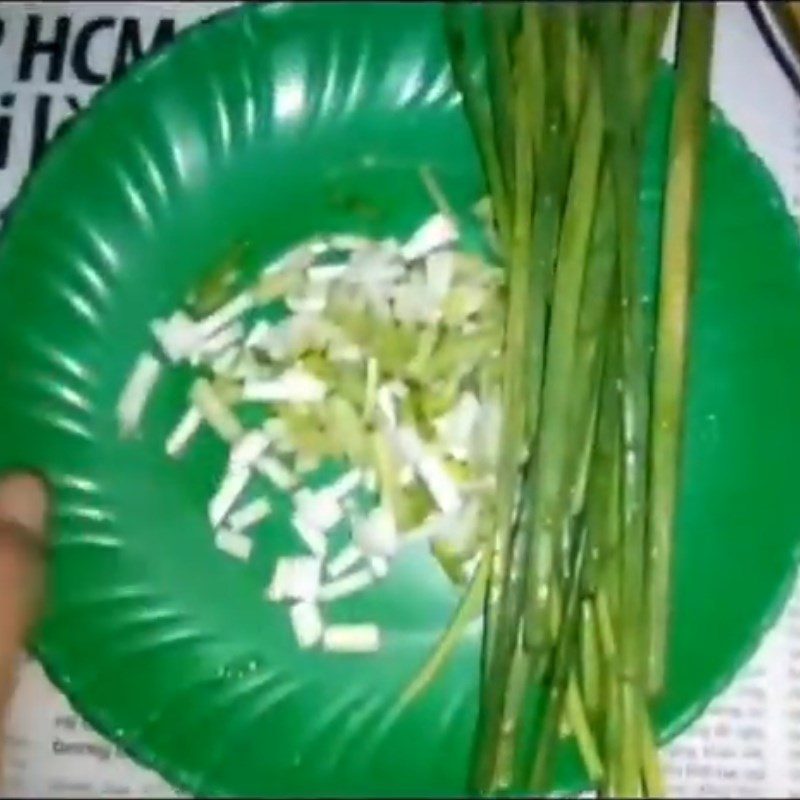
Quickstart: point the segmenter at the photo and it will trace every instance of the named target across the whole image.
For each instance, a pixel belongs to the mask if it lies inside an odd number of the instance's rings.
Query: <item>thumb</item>
[[[45,532],[48,514],[48,497],[45,483],[33,474],[19,472],[0,477],[0,715],[11,693],[14,666],[41,605],[45,546]]]

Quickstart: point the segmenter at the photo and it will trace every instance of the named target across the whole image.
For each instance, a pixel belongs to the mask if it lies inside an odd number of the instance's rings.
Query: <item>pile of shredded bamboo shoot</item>
[[[339,627],[325,622],[326,607],[386,579],[397,556],[408,546],[426,542],[449,578],[459,586],[474,576],[483,550],[478,536],[488,530],[489,498],[494,490],[500,416],[499,381],[503,317],[502,296],[503,272],[460,250],[458,225],[444,214],[433,215],[404,243],[349,234],[321,236],[299,244],[265,267],[250,286],[199,315],[189,299],[182,308],[151,324],[153,349],[140,355],[118,403],[121,433],[135,435],[162,372],[189,367],[193,375],[187,407],[164,444],[167,456],[180,459],[203,429],[225,442],[229,456],[207,510],[217,548],[244,562],[273,525],[294,530],[297,540],[276,563],[264,596],[272,602],[285,603],[299,647],[351,652],[373,651],[380,647],[380,620]],[[270,502],[269,489],[291,496],[291,518],[281,520]],[[333,545],[341,528],[347,531],[346,544]]]

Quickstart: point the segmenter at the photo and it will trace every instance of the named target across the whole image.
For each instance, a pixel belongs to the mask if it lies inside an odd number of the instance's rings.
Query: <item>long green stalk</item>
[[[580,667],[581,685],[588,711],[593,717],[597,715],[601,708],[601,675],[599,663],[599,647],[596,616],[591,598],[586,598],[581,601],[581,624],[579,637],[580,651]]]
[[[534,417],[538,415],[538,378],[535,373],[540,370],[545,304],[531,305],[531,296],[540,294],[535,277],[535,266],[531,264],[531,221],[534,192],[534,126],[538,121],[529,114],[534,100],[528,73],[541,45],[537,14],[525,10],[522,32],[515,45],[516,63],[515,67],[516,89],[513,112],[514,128],[514,162],[517,175],[514,194],[511,245],[507,267],[509,296],[504,343],[502,385],[503,418],[500,447],[501,457],[498,467],[494,550],[492,554],[491,585],[495,596],[488,610],[486,639],[487,645],[487,663],[491,663],[495,649],[499,616],[508,616],[508,587],[512,541],[512,516],[524,452],[524,444]]]
[[[609,170],[604,163],[597,203],[598,208],[593,225],[589,262],[581,294],[581,303],[576,331],[575,357],[572,380],[571,429],[585,431],[575,441],[576,446],[572,452],[568,473],[577,477],[569,488],[574,492],[571,498],[572,509],[576,513],[582,509],[585,497],[585,482],[578,479],[588,468],[595,441],[593,429],[598,404],[612,293],[615,282],[617,259],[616,225],[612,182]],[[574,494],[580,488],[581,494]]]
[[[609,170],[604,167],[592,239],[591,255],[582,293],[581,309],[577,332],[576,360],[574,369],[572,425],[575,430],[582,430],[583,444],[572,453],[568,474],[572,476],[571,514],[580,514],[594,501],[591,493],[597,489],[593,468],[596,464],[601,437],[600,418],[603,407],[601,400],[604,378],[611,301],[616,283],[617,245],[612,186]],[[579,676],[586,709],[592,720],[596,720],[602,707],[602,678],[599,653],[600,646],[594,599],[598,588],[601,571],[602,538],[607,525],[607,518],[600,519],[587,512],[586,563],[582,577],[581,624],[579,634]],[[576,729],[575,734],[588,772],[595,783],[606,771],[597,769],[586,741],[581,742]]]
[[[632,109],[634,118],[641,123],[644,116],[652,82],[656,69],[668,23],[675,4],[658,0],[654,2],[638,0],[629,4],[626,43],[629,79],[631,83]],[[641,130],[636,132],[637,138],[641,138]]]
[[[638,726],[641,719],[636,699],[641,693],[643,667],[641,617],[640,609],[643,596],[647,500],[647,429],[649,412],[647,350],[636,253],[637,239],[637,197],[639,172],[635,145],[636,119],[633,114],[630,84],[626,82],[626,61],[622,58],[624,38],[622,13],[603,9],[599,22],[604,98],[607,106],[610,152],[618,218],[620,273],[620,306],[622,409],[622,542],[620,576],[620,658],[621,684],[619,694],[620,745],[617,751],[619,791],[625,796],[637,796],[641,790],[641,743]]]
[[[570,149],[565,142],[566,124],[559,64],[563,55],[555,50],[549,38],[553,23],[543,26],[540,19],[541,13],[536,4],[525,4],[522,45],[524,49],[520,64],[525,73],[523,79],[528,86],[544,86],[544,108],[540,114],[538,132],[537,183],[532,225],[531,279],[529,297],[529,314],[531,329],[530,397],[526,432],[530,440],[538,434],[546,353],[546,333],[549,293],[557,258],[565,196],[568,189]],[[542,42],[540,49],[544,58],[538,62],[528,54],[537,52],[533,45],[538,34]],[[562,24],[568,33],[578,26],[575,19],[565,15]],[[544,81],[536,69],[543,70]]]
[[[597,432],[590,470],[586,505],[587,523],[590,533],[588,576],[597,583],[589,588],[603,592],[609,625],[615,623],[619,608],[619,554],[621,541],[620,518],[621,472],[621,406],[619,392],[620,361],[618,327],[619,306],[610,309],[604,348],[603,372],[598,411]],[[618,273],[613,284],[614,297],[618,291]]]
[[[547,113],[542,149],[546,156],[538,166],[539,187],[534,215],[534,245],[533,272],[536,283],[531,292],[531,318],[542,322],[535,328],[532,369],[529,382],[532,397],[537,399],[543,364],[541,358],[543,339],[546,290],[557,254],[561,199],[564,193],[564,162],[559,151],[564,149],[564,80],[559,66],[563,59],[562,41],[570,38],[577,19],[572,14],[557,19],[551,11],[545,38],[548,51],[546,79]],[[526,650],[518,648],[510,658],[506,657],[488,683],[488,690],[503,698],[503,706],[499,717],[496,711],[489,718],[480,785],[488,789],[502,788],[508,785],[513,769],[515,751],[514,740],[518,731],[518,719],[531,667],[531,656]],[[519,529],[524,538],[515,551],[524,560],[514,571],[518,585],[524,587],[528,581],[526,573],[532,538],[538,535],[529,510],[532,498],[537,496],[537,483],[535,479],[523,489],[523,502],[529,508]],[[582,407],[579,425],[584,427],[591,419],[591,398],[588,390],[579,392]],[[590,281],[594,290],[589,293],[590,305],[602,305],[606,292],[601,288],[602,280]],[[534,443],[538,438],[539,404],[535,399],[530,420]],[[573,453],[583,449],[579,434],[574,448],[567,448],[565,469],[569,470]],[[589,315],[585,323],[586,333],[590,338],[597,334],[596,320]],[[579,335],[574,317],[571,326],[565,326],[562,340]],[[586,727],[576,718],[577,729],[583,734],[581,740],[590,755]],[[512,648],[516,641],[515,630],[507,631],[506,644]],[[519,587],[508,586],[507,594],[519,598]],[[525,14],[540,14],[536,6],[527,6]],[[572,701],[566,710],[575,717],[576,705]],[[575,277],[575,287],[582,288],[581,277]],[[589,205],[589,225],[595,210]],[[507,684],[503,679],[504,673],[510,677]],[[537,75],[529,75],[530,80],[535,82]],[[567,409],[568,422],[573,420]],[[587,353],[591,360],[591,348]]]
[[[526,411],[525,434],[533,451],[541,411],[540,390],[544,368],[547,298],[557,252],[563,199],[566,189],[568,159],[564,142],[562,61],[563,53],[548,39],[556,21],[534,4],[523,6],[521,36],[516,50],[520,107],[517,114],[518,147],[526,143],[538,156],[534,215],[518,213],[514,221],[525,231],[530,252],[530,272],[527,340],[529,359],[523,385]],[[490,665],[486,673],[486,706],[484,710],[477,785],[499,788],[511,780],[516,749],[515,739],[530,672],[529,655],[518,648],[518,622],[523,606],[530,538],[529,507],[535,486],[525,485],[522,496],[525,524],[516,526],[521,541],[504,540],[499,599],[496,604],[502,616],[499,624],[501,647],[494,649],[497,636],[490,638]],[[567,35],[577,20],[565,17]],[[530,117],[532,126],[524,122]]]
[[[520,10],[516,3],[497,2],[482,4],[485,48],[487,55],[487,86],[494,130],[495,148],[500,166],[504,192],[509,197],[513,197],[517,183],[518,163],[515,157],[515,125],[518,120],[515,116],[514,85],[511,45]]]
[[[453,72],[478,148],[494,208],[496,230],[506,268],[508,297],[501,381],[503,417],[494,514],[480,571],[486,586],[480,715],[473,768],[474,785],[481,793],[515,788],[521,744],[533,733],[533,764],[523,764],[536,790],[546,789],[561,736],[575,737],[590,777],[606,795],[664,791],[646,699],[653,634],[641,624],[641,606],[646,599],[649,617],[665,611],[664,596],[644,580],[663,567],[648,535],[651,457],[649,334],[641,301],[638,268],[638,194],[647,105],[672,4],[635,2],[628,4],[485,4],[480,13],[488,65],[482,81],[468,64],[466,11],[445,11]],[[451,626],[412,691],[424,688],[452,649],[461,624]],[[480,593],[473,584],[455,621],[462,620]],[[532,691],[542,699],[538,727],[528,713]]]
[[[542,418],[535,457],[536,483],[533,539],[530,552],[527,609],[524,629],[526,645],[532,652],[550,644],[549,630],[545,622],[552,597],[553,570],[557,567],[558,546],[569,508],[569,497],[564,485],[564,476],[570,445],[570,387],[575,357],[575,339],[581,296],[598,190],[602,143],[602,109],[599,83],[591,77],[578,132],[561,233],[554,283],[542,398]]]
[[[514,181],[511,246],[508,261],[509,296],[503,369],[503,424],[501,434],[501,456],[497,477],[498,486],[489,598],[485,617],[483,681],[474,784],[487,791],[506,786],[513,780],[516,719],[527,684],[527,666],[515,658],[518,621],[521,542],[513,522],[524,443],[529,439],[537,418],[545,318],[545,302],[535,258],[536,244],[531,240],[534,193],[534,155],[541,138],[543,95],[539,89],[544,59],[538,9],[526,6],[521,12],[522,26],[512,45],[514,85],[513,110]],[[506,708],[514,709],[510,719],[504,718]]]
[[[482,560],[469,582],[462,596],[451,621],[439,639],[424,665],[416,674],[414,678],[401,695],[400,707],[406,707],[428,687],[460,641],[464,630],[475,617],[483,604],[488,575],[488,560]]]
[[[542,714],[540,735],[536,740],[529,780],[529,788],[535,794],[542,794],[547,787],[553,763],[553,752],[558,736],[558,725],[562,714],[569,678],[572,654],[575,648],[579,619],[580,577],[585,561],[587,533],[584,525],[579,535],[575,552],[572,558],[571,571],[576,577],[564,599],[564,604],[559,635],[555,646],[552,666],[549,676],[549,688],[544,697],[544,709]]]
[[[579,13],[577,4],[569,3],[564,5],[562,12],[565,16],[565,31],[563,57],[564,67],[564,102],[567,132],[571,143],[578,124],[586,80],[585,70],[586,64],[586,49],[582,46],[579,28]]]
[[[443,8],[444,31],[454,83],[462,98],[466,117],[473,133],[492,201],[492,208],[501,244],[505,247],[509,233],[509,217],[508,198],[505,188],[502,169],[494,143],[494,128],[490,109],[482,95],[482,89],[471,72],[467,49],[467,35],[460,3],[450,3]]]
[[[665,201],[655,361],[653,414],[651,431],[652,449],[650,469],[648,584],[647,606],[649,642],[647,650],[648,686],[651,692],[661,691],[664,680],[673,536],[678,492],[685,391],[690,295],[695,255],[702,155],[706,128],[710,69],[715,9],[713,3],[682,4],[678,40],[677,84],[670,138],[670,158]]]

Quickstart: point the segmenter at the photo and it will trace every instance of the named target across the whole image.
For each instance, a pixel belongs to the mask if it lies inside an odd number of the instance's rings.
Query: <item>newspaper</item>
[[[14,197],[21,182],[61,126],[86,105],[97,88],[120,76],[138,57],[169,42],[180,29],[231,4],[221,3],[5,3],[0,6],[0,216]],[[800,585],[785,611],[733,684],[714,701],[696,723],[667,747],[666,759],[670,793],[676,796],[727,797],[800,796]],[[161,797],[179,795],[158,776],[135,764],[97,734],[78,716],[30,658],[22,667],[5,738],[6,784],[0,794],[24,797]],[[756,33],[743,3],[721,3],[714,76],[714,98],[768,165],[796,214],[800,209],[800,105]]]

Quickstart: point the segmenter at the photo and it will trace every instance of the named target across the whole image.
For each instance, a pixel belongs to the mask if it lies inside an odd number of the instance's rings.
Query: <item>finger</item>
[[[16,473],[0,479],[0,712],[7,701],[11,689],[14,665],[41,604],[44,560],[42,556],[48,512],[48,499],[45,484],[40,478],[28,473]]]

